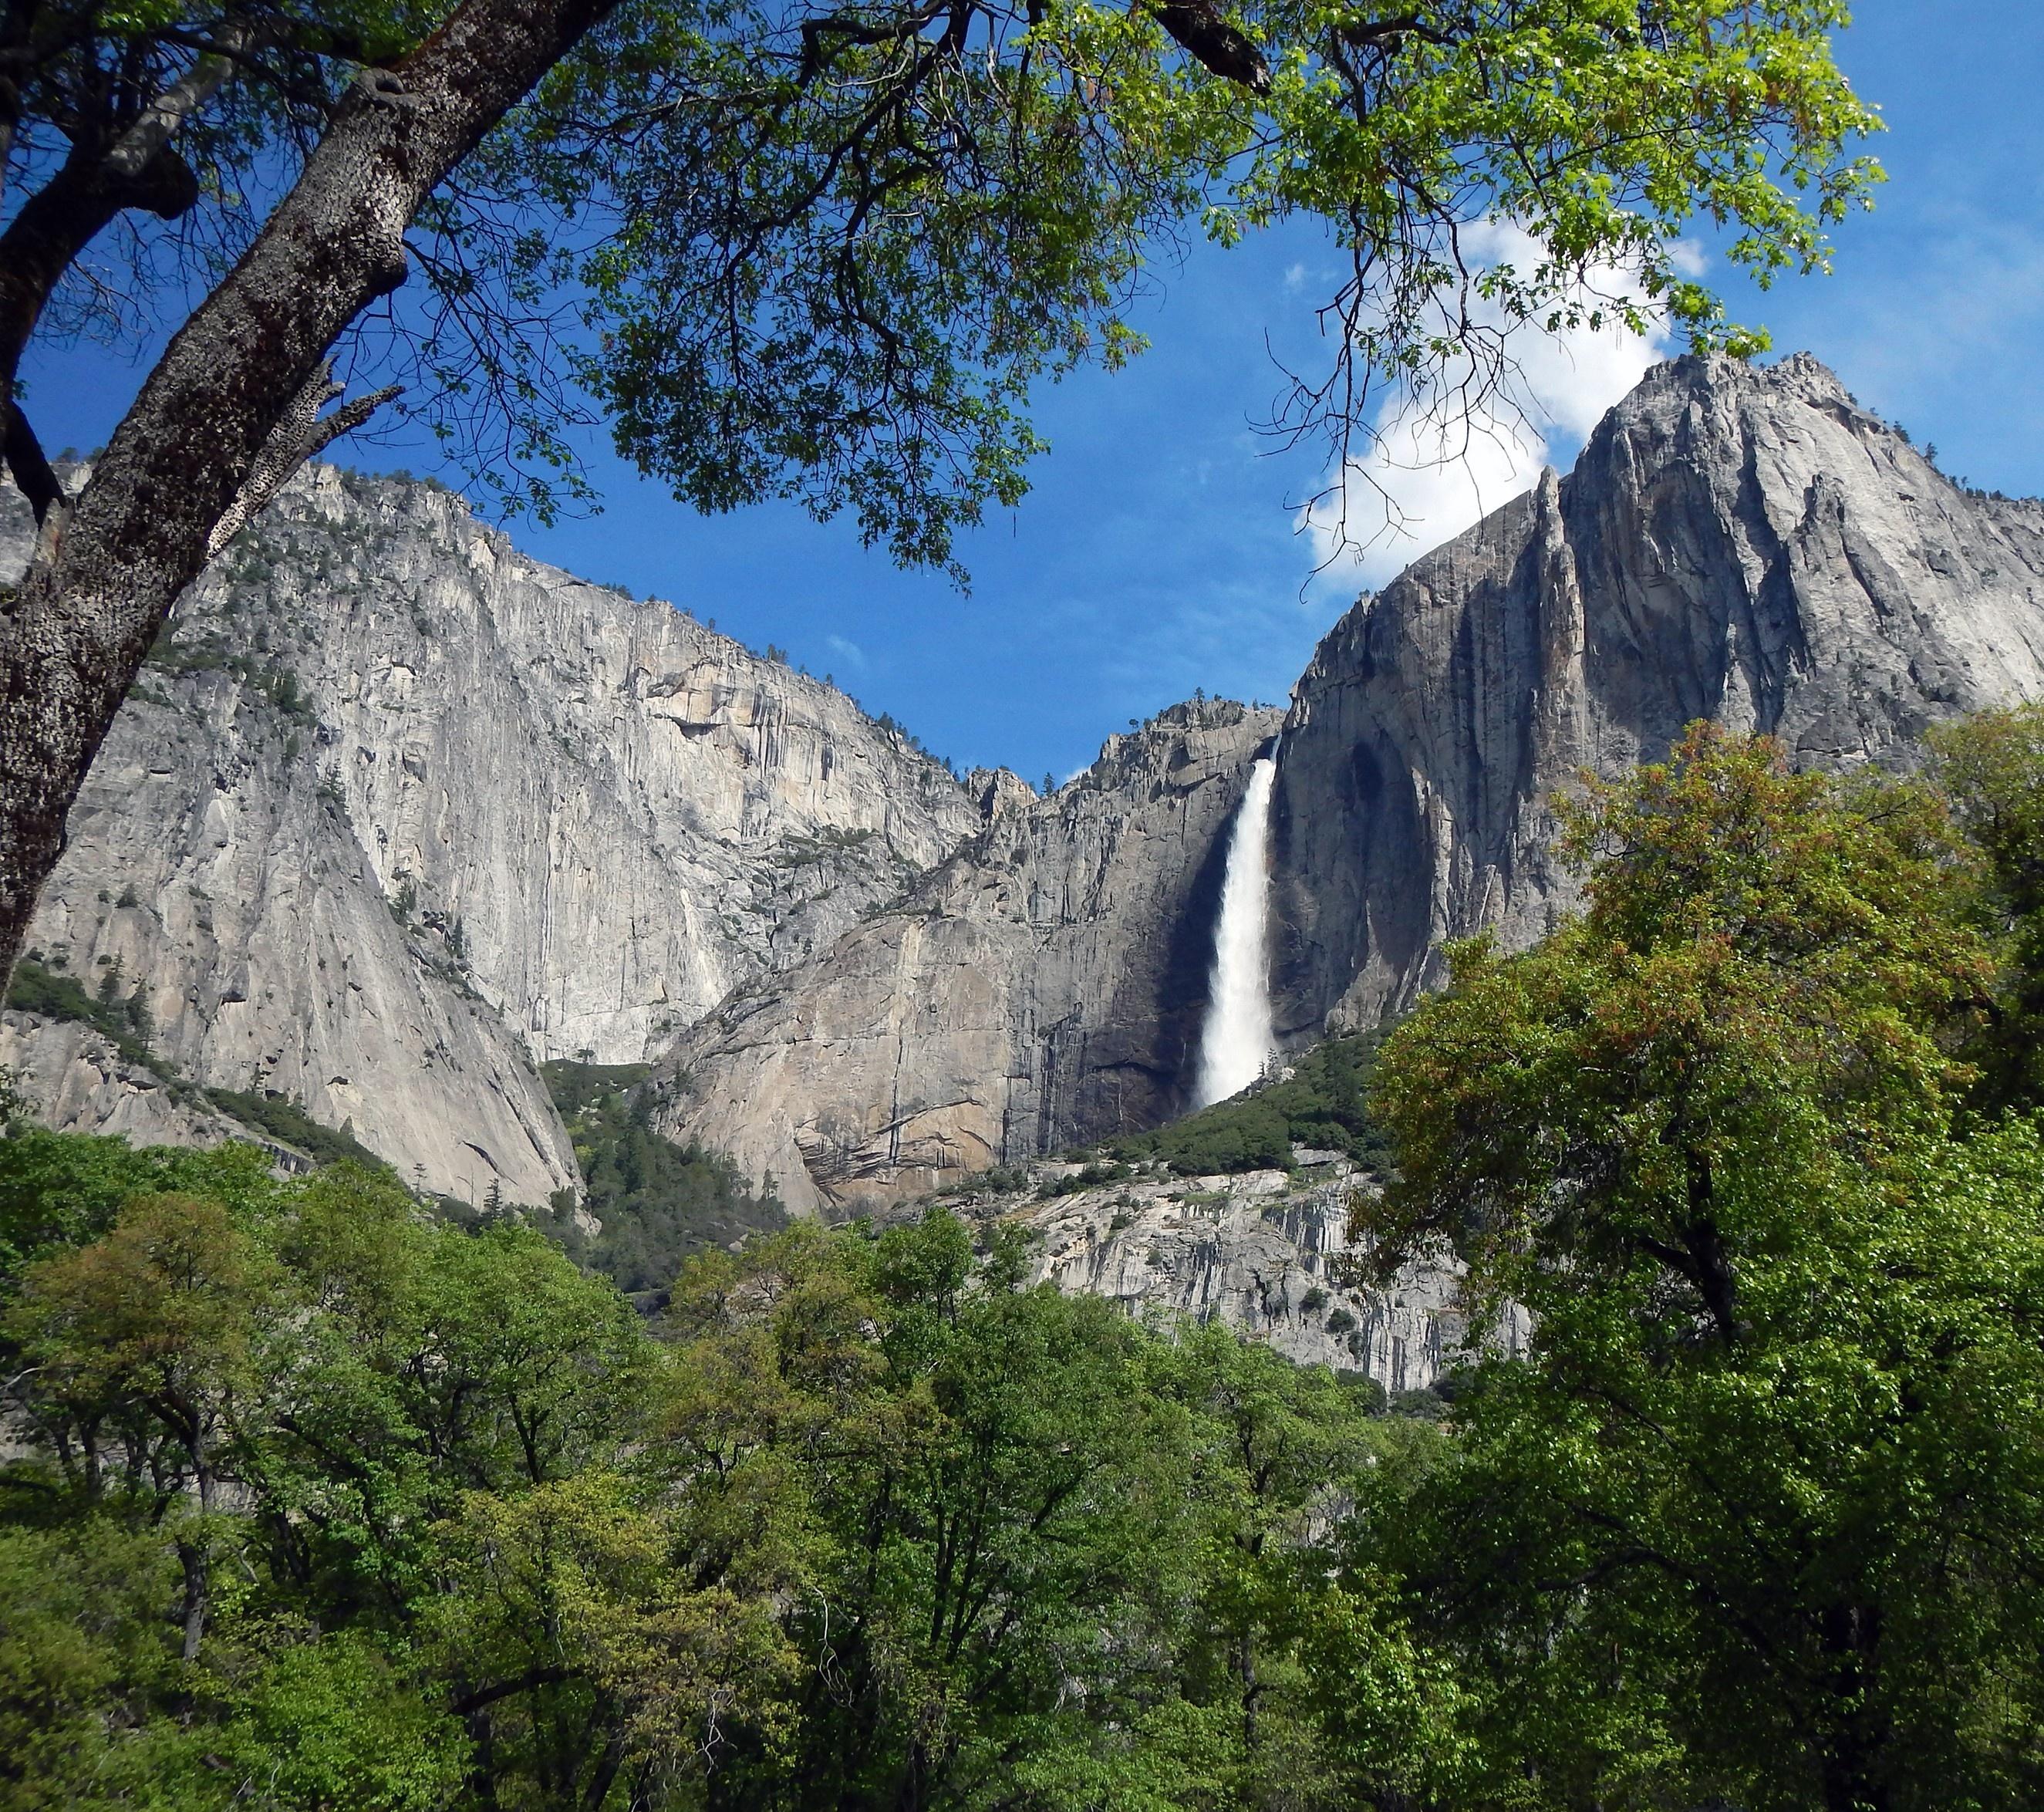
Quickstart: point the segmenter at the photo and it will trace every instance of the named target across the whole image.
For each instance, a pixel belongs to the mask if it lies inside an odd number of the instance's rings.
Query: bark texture
[[[432,190],[550,67],[610,10],[609,0],[471,0],[398,69],[367,71],[354,87],[297,183],[234,269],[167,348],[62,526],[0,610],[0,976],[11,972],[40,888],[62,850],[65,814],[170,605],[203,567],[215,528],[233,506],[291,404],[317,379],[334,340],[367,305],[404,280],[407,226]]]

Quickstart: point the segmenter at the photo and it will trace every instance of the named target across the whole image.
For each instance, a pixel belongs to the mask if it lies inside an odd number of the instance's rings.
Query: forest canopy
[[[1376,1397],[1212,1329],[1146,1330],[1102,1302],[1020,1287],[1017,1254],[1003,1241],[983,1254],[947,1214],[874,1236],[802,1227],[687,1266],[657,1327],[540,1235],[501,1221],[473,1232],[428,1225],[394,1183],[348,1167],[282,1184],[248,1148],[170,1157],[105,1141],[27,1132],[0,1145],[0,1194],[11,1238],[6,1336],[33,1457],[9,1467],[0,1496],[0,1802],[23,1806],[908,1806],[1251,1803],[1307,1765],[1330,1794],[1412,1749],[1397,1775],[1424,1768],[1433,1712],[1424,1668],[1370,1717],[1316,1687],[1304,1642],[1400,1641],[1398,1616],[1328,1542],[1371,1478],[1424,1466],[1433,1429],[1373,1418]]]
[[[1452,983],[1385,1040],[1366,1087],[1392,1173],[1355,1210],[1383,1273],[1420,1257],[1463,1264],[1473,1326],[1508,1299],[1531,1312],[1530,1346],[1473,1352],[1442,1422],[1384,1415],[1382,1393],[1190,1321],[1131,1322],[1105,1302],[1032,1287],[1017,1233],[945,1213],[881,1229],[796,1225],[689,1260],[652,1318],[515,1219],[440,1224],[390,1176],[348,1166],[280,1180],[252,1147],[167,1152],[17,1127],[0,1145],[0,1313],[16,1449],[0,1474],[0,1804],[23,1806],[1313,1808],[1443,1812],[1735,1805],[1761,1812],[2025,1807],[2044,1787],[2044,1137],[2033,1077],[2044,709],[1951,725],[1915,776],[1796,775],[1774,744],[1698,727],[1662,762],[1573,800],[1566,850],[1587,871],[1585,910],[1525,954],[1462,947]],[[1362,1073],[1344,1048],[1292,1106],[1316,1111]]]

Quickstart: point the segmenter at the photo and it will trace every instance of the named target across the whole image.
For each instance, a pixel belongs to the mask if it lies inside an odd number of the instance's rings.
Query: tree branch
[[[214,529],[240,497],[280,423],[321,371],[336,338],[370,303],[405,280],[406,228],[428,195],[555,63],[610,13],[616,0],[463,0],[395,70],[366,70],[357,78],[292,187],[228,276],[197,309],[166,348],[67,517],[63,533],[0,606],[0,979],[10,975],[41,888],[62,850],[65,816],[120,703],[175,597],[203,570]]]
[[[52,510],[63,501],[63,492],[38,440],[17,401],[0,405],[5,410],[4,457],[16,486],[31,504],[37,525],[43,525]]]
[[[548,1685],[561,1683],[576,1676],[578,1670],[557,1665],[536,1666],[521,1675],[457,1696],[450,1708],[455,1716],[466,1717],[500,1700]]]
[[[1149,11],[1174,41],[1212,72],[1259,94],[1268,93],[1272,82],[1267,63],[1258,46],[1224,16],[1215,0],[1164,0],[1164,3],[1150,5]]]
[[[218,50],[200,56],[190,71],[152,100],[106,156],[102,165],[110,179],[117,183],[133,182],[163,148],[180,125],[210,98],[234,71],[237,57],[255,44],[255,29],[244,21],[229,21],[217,35]]]
[[[231,65],[221,60],[214,69],[203,59],[189,75],[156,98],[110,148],[99,133],[81,133],[59,169],[22,206],[0,236],[0,395],[10,395],[21,360],[52,292],[94,238],[125,210],[142,209],[169,221],[187,214],[199,198],[198,179],[167,143],[179,123],[216,90]]]
[[[342,394],[345,387],[332,379],[330,362],[325,362],[294,398],[251,467],[248,479],[208,536],[206,558],[210,564],[247,523],[257,516],[292,475],[335,440],[362,425],[379,408],[400,394],[402,387],[391,385],[349,402],[323,418],[319,413],[327,402]]]

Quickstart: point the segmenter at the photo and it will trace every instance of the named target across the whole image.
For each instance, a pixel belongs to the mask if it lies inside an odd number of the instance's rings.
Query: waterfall
[[[1207,1015],[1202,1033],[1195,1105],[1204,1106],[1239,1092],[1261,1076],[1275,1048],[1268,980],[1269,821],[1276,770],[1275,754],[1256,759],[1231,830],[1226,860]]]

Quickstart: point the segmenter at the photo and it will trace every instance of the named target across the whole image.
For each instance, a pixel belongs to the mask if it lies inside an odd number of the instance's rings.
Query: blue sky
[[[1279,387],[1264,338],[1303,344],[1327,255],[1315,236],[1297,231],[1226,253],[1198,248],[1138,319],[1153,348],[1120,375],[1081,374],[1043,394],[1036,417],[1052,448],[1035,466],[1033,494],[963,542],[974,588],[962,598],[939,576],[902,573],[858,545],[854,529],[773,507],[705,521],[591,446],[607,508],[597,517],[513,531],[522,546],[591,578],[671,598],[757,647],[772,641],[963,765],[1006,764],[1033,779],[1082,766],[1105,734],[1194,691],[1280,700],[1358,584],[1355,574],[1312,577],[1320,545],[1297,529],[1297,507],[1324,475],[1311,454],[1278,455],[1254,431]],[[1831,364],[1862,401],[1937,444],[1945,471],[2009,493],[2044,494],[2044,9],[2034,0],[1865,0],[1838,54],[1862,94],[1882,106],[1890,128],[1875,147],[1891,174],[1876,211],[1840,229],[1836,274],[1754,296],[1731,287],[1735,315],[1768,325],[1780,352],[1808,348]],[[1545,367],[1543,395],[1554,417],[1543,440],[1486,475],[1483,502],[1494,505],[1545,456],[1566,468],[1586,425],[1653,352],[1604,346]],[[38,424],[51,445],[101,442],[139,375],[128,363],[81,351],[29,365]],[[1416,541],[1373,552],[1364,576],[1381,577],[1473,512],[1465,480],[1400,479],[1427,521]],[[418,447],[398,444],[346,450],[361,465],[431,465]]]

